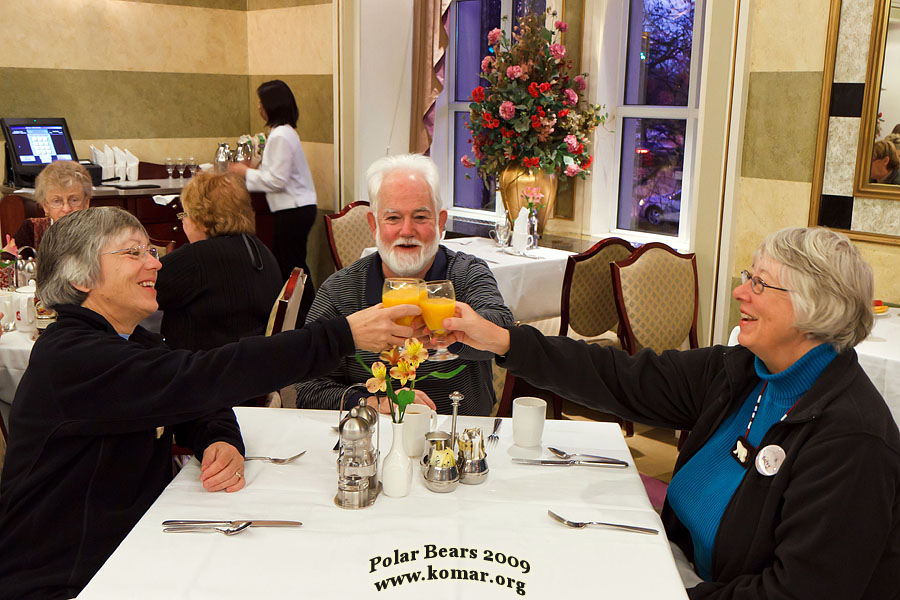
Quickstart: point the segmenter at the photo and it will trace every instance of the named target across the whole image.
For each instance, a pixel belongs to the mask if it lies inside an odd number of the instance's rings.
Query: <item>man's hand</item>
[[[456,301],[455,316],[444,320],[443,324],[447,331],[446,343],[460,342],[477,349],[490,351],[498,355],[505,355],[510,349],[510,336],[507,330],[483,318],[473,309],[464,302]]]
[[[391,414],[391,404],[389,399],[385,396],[379,399],[374,396],[369,396],[367,400],[368,405],[373,408],[377,408],[379,413],[386,414]],[[425,405],[433,410],[437,409],[434,403],[424,391],[418,389],[414,389],[415,398],[413,403]]]
[[[234,492],[243,488],[245,484],[244,473],[244,458],[234,446],[224,441],[219,441],[209,445],[204,452],[201,464],[201,474],[200,479],[205,489],[211,492],[219,491],[223,489],[227,492]]]
[[[421,311],[419,306],[404,304],[386,308],[381,303],[350,315],[346,318],[350,326],[356,348],[378,353],[391,345],[401,345],[413,335],[413,328],[398,324],[394,321],[406,316],[420,315]]]

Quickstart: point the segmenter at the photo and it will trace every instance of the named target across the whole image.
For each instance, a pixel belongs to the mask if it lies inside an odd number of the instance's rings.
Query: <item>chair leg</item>
[[[623,423],[625,430],[625,437],[633,437],[634,433],[634,423],[628,420],[624,420]]]
[[[507,372],[497,413],[497,417],[512,417],[512,403],[513,395],[516,379],[511,373]]]
[[[562,409],[563,399],[558,395],[554,393],[552,396],[552,403],[554,419],[557,420],[562,420]]]

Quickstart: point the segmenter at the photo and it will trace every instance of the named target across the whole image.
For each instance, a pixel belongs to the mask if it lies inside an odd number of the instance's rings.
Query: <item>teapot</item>
[[[224,142],[219,144],[214,160],[215,171],[218,173],[223,173],[227,171],[228,162],[231,160],[231,154],[228,143]]]
[[[240,163],[244,162],[249,164],[253,153],[251,142],[247,141],[242,143],[238,143],[233,158],[234,162]]]

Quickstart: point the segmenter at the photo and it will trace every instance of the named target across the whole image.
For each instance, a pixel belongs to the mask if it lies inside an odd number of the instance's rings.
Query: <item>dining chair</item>
[[[327,236],[331,253],[335,266],[339,270],[360,258],[363,249],[375,246],[375,240],[366,218],[369,208],[369,201],[355,201],[343,208],[340,212],[324,216]]]
[[[2,472],[3,466],[5,459],[5,454],[7,446],[7,439],[8,435],[6,429],[2,416],[0,416],[0,477],[2,477]]]
[[[156,248],[159,258],[161,258],[167,254],[173,252],[175,245],[175,240],[163,240],[157,239],[150,237],[149,242],[152,247]]]
[[[690,348],[698,348],[697,329],[699,291],[695,253],[682,254],[662,243],[655,242],[642,246],[627,258],[610,264],[615,301],[619,319],[619,337],[622,348],[633,355],[643,348],[648,348],[659,354],[665,350],[683,348],[686,342]],[[687,431],[682,431],[679,438],[679,450],[687,437]]]
[[[294,267],[291,272],[272,308],[266,330],[266,336],[274,335],[281,332],[296,329],[300,305],[307,277],[302,267]],[[286,387],[269,393],[262,404],[267,407],[278,408],[292,403],[296,404],[295,390],[293,386]]]

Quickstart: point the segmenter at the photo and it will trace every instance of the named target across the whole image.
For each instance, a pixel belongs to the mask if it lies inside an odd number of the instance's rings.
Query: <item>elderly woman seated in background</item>
[[[888,599],[900,597],[900,433],[884,401],[858,363],[854,348],[872,329],[873,273],[846,236],[824,229],[784,229],[766,239],[733,294],[741,309],[739,346],[655,353],[646,349],[631,357],[622,351],[560,337],[545,337],[530,327],[499,328],[457,302],[458,317],[443,322],[459,342],[495,352],[512,374],[591,408],[611,412],[630,420],[692,431],[677,459],[662,516],[670,540],[695,564],[696,574],[683,569],[690,599],[787,598],[815,600],[826,598]]]
[[[211,349],[246,336],[264,334],[270,312],[283,284],[278,264],[273,254],[255,235],[255,216],[248,193],[241,178],[230,174],[197,173],[180,193],[184,212],[179,215],[186,235],[191,243],[162,258],[156,285],[158,306],[164,313],[160,330],[170,347],[197,350]]]
[[[896,147],[891,141],[881,140],[874,142],[870,176],[873,182],[895,185],[900,185],[900,158]]]
[[[76,161],[54,161],[44,168],[36,179],[34,199],[44,210],[45,217],[25,219],[14,235],[16,245],[20,248],[27,246],[37,249],[46,230],[58,219],[74,211],[81,210],[89,206],[93,188],[90,176],[85,168]]]
[[[81,590],[170,481],[173,438],[201,458],[201,481],[206,490],[235,492],[243,487],[243,443],[230,406],[306,377],[326,374],[357,347],[377,351],[411,336],[412,329],[393,322],[400,317],[420,313],[417,307],[374,308],[269,337],[253,336],[205,353],[170,349],[137,324],[157,309],[155,283],[160,264],[143,228],[134,216],[116,207],[86,209],[63,218],[45,234],[37,274],[38,290],[44,304],[57,310],[59,318],[37,339],[10,413],[9,443],[0,491],[0,598],[71,598]]]

